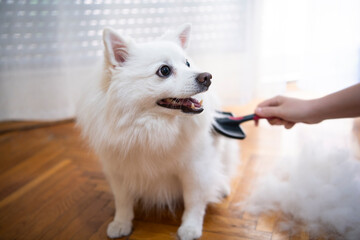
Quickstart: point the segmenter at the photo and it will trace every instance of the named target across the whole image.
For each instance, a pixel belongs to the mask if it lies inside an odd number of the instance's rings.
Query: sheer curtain
[[[284,92],[286,81],[297,81],[299,87],[322,94],[326,94],[359,82],[360,56],[360,0],[273,0],[271,1],[263,1],[262,12],[260,18],[261,26],[260,35],[257,91],[259,95],[268,97]]]
[[[190,22],[193,26],[190,54],[204,70],[211,72],[214,77],[214,85],[225,103],[238,103],[243,99],[251,97],[251,87],[242,88],[253,83],[250,58],[252,60],[253,12],[253,3],[249,0],[185,0],[78,0],[0,0],[0,44],[0,120],[34,119],[39,120],[55,120],[74,117],[75,103],[81,89],[81,85],[91,74],[102,55],[102,43],[101,39],[102,29],[107,26],[117,29],[141,42],[153,39],[161,35],[166,29]]]
[[[353,84],[359,82],[360,64],[360,0],[345,0],[341,1],[331,0],[317,0],[314,2],[308,0],[308,15],[306,24],[307,36],[304,40],[304,56],[305,54],[303,77],[300,82],[300,86],[309,89],[314,88],[320,90],[325,93],[335,91]]]

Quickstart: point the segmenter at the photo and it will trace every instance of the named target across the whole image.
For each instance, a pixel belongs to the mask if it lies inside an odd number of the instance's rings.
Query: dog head
[[[178,114],[179,112],[196,114],[203,112],[202,102],[198,94],[207,91],[211,83],[212,74],[199,71],[186,54],[184,50],[188,47],[191,26],[187,23],[176,30],[167,32],[161,37],[154,41],[146,43],[135,43],[131,38],[123,36],[112,29],[106,28],[103,33],[103,39],[105,47],[105,72],[103,80],[103,89],[109,93],[115,101],[123,107],[127,106],[133,110],[138,109],[142,111],[149,111],[161,113]]]

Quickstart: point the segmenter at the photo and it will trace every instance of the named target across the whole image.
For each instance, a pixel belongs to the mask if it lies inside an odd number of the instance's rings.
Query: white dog
[[[184,25],[176,31],[170,31],[156,41],[145,43],[135,43],[132,39],[123,36],[111,29],[104,29],[103,36],[105,50],[102,77],[86,91],[80,103],[78,114],[78,121],[83,133],[99,156],[114,195],[116,211],[114,219],[108,226],[107,233],[110,238],[114,238],[128,235],[132,232],[133,206],[139,200],[147,207],[155,206],[159,207],[166,206],[171,208],[175,202],[183,200],[185,208],[178,234],[181,240],[191,240],[201,237],[203,220],[207,203],[217,201],[231,192],[229,183],[231,172],[237,159],[229,156],[229,152],[236,153],[235,145],[228,144],[228,140],[216,135],[212,130],[212,123],[214,116],[214,99],[207,91],[211,83],[211,74],[197,70],[184,52],[189,40],[190,25]]]

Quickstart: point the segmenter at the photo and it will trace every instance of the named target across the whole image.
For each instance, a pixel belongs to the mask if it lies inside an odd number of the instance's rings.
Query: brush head
[[[230,138],[239,139],[243,139],[247,136],[246,135],[242,129],[239,124],[229,119],[229,117],[233,116],[231,113],[227,112],[219,112],[217,113],[227,116],[224,118],[215,118],[213,123],[212,125],[215,131],[222,135]]]
[[[213,123],[213,128],[220,134],[230,138],[239,139],[243,139],[247,136],[246,135],[241,128],[240,125],[229,124],[223,125],[217,121],[217,119],[215,119],[215,120]]]

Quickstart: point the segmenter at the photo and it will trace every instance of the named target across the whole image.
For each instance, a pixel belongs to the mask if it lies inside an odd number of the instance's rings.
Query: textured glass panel
[[[66,0],[24,0],[20,1],[0,0],[0,68],[9,70],[19,68],[27,69],[42,68],[56,68],[59,64],[74,63],[84,64],[93,62],[102,54],[101,31],[104,27],[109,26],[120,30],[124,33],[130,35],[138,41],[147,41],[160,36],[167,29],[188,22],[193,24],[192,42],[189,51],[194,54],[209,51],[221,51],[225,52],[240,51],[245,48],[246,17],[245,12],[248,2],[244,0],[187,0],[183,1],[175,0],[78,0],[74,1]]]

